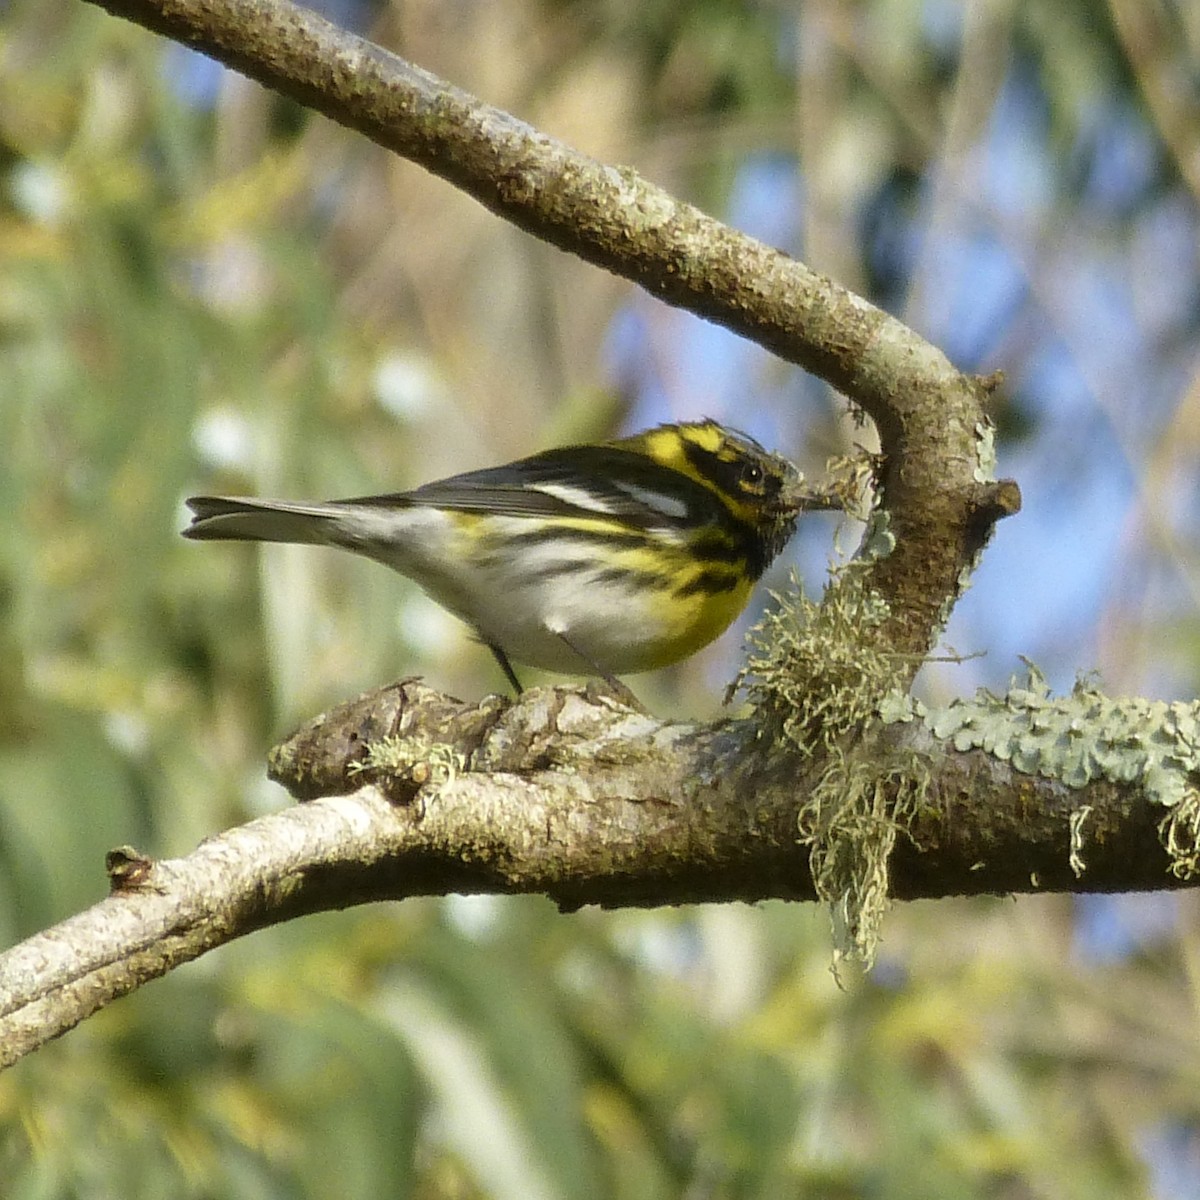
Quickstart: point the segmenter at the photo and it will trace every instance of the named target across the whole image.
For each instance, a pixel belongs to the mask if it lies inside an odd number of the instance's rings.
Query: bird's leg
[[[516,696],[520,696],[523,692],[523,688],[505,652],[496,644],[487,641],[486,645],[492,653],[506,678],[512,687]]]
[[[570,650],[591,667],[595,674],[604,681],[614,698],[625,706],[640,712],[647,711],[629,687],[614,675],[602,667],[579,649],[567,635],[556,631],[557,635]]]

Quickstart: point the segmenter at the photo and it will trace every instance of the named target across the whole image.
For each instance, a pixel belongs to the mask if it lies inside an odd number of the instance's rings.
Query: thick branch
[[[337,709],[284,745],[274,770],[299,792],[319,785],[334,793],[210,838],[185,859],[152,862],[127,853],[117,856],[112,896],[0,956],[0,1066],[9,1064],[122,994],[217,945],[284,919],[363,902],[449,892],[547,893],[563,907],[815,897],[806,848],[797,842],[797,816],[807,794],[807,780],[748,767],[743,742],[753,731],[744,721],[708,726],[665,723],[573,690],[537,690],[511,706],[494,698],[477,707],[458,703],[406,682]],[[892,893],[901,898],[1028,891],[1139,890],[1177,886],[1157,831],[1164,810],[1146,801],[1137,788],[1098,784],[1076,790],[1016,771],[981,752],[957,753],[915,724],[892,727],[893,744],[929,754],[933,772],[923,813],[893,858]],[[404,780],[379,781],[391,796],[349,768],[389,728],[430,749]],[[1080,841],[1086,870],[1078,878],[1069,865],[1069,819],[1084,805],[1092,806]],[[442,746],[461,756],[453,776],[415,783]]]

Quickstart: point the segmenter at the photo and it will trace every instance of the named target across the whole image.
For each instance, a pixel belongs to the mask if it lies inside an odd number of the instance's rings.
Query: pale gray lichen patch
[[[897,689],[886,694],[877,705],[876,713],[885,724],[907,723],[913,721],[921,712],[918,702],[908,692]]]
[[[985,419],[975,425],[976,462],[972,472],[975,482],[982,484],[994,484],[996,476],[995,430],[991,422]],[[984,552],[993,535],[990,529],[987,536],[981,541],[970,560],[963,565],[958,574],[954,591],[945,597],[940,607],[936,624],[939,630],[943,630],[949,622],[953,609],[969,589]]]
[[[1177,804],[1159,825],[1159,833],[1171,861],[1171,872],[1181,879],[1193,879],[1200,870],[1200,794],[1193,790]]]
[[[650,183],[632,167],[605,167],[608,183],[616,185],[622,211],[631,228],[642,231],[650,231],[660,228],[675,218],[679,210],[679,205],[670,194]]]
[[[973,473],[974,479],[981,484],[995,482],[997,461],[995,446],[995,430],[991,420],[983,420],[976,424],[975,429],[977,449],[977,461]]]
[[[1029,662],[1025,681],[1014,680],[1002,697],[983,690],[971,701],[956,701],[943,708],[924,711],[924,719],[935,736],[948,741],[959,751],[981,750],[1011,764],[1018,772],[1053,779],[1077,790],[1095,781],[1139,785],[1149,800],[1167,810],[1159,831],[1170,858],[1172,873],[1189,879],[1200,866],[1200,704],[1108,697],[1089,679],[1079,679],[1069,695],[1054,697],[1040,671]]]
[[[1085,822],[1094,810],[1092,805],[1083,805],[1070,812],[1069,821],[1070,845],[1068,863],[1077,878],[1081,878],[1086,870],[1086,864],[1083,857],[1084,837],[1083,831]]]
[[[890,527],[890,517],[886,510],[878,509],[869,515],[858,553],[858,559],[869,562],[881,560],[891,555],[896,546],[896,538]]]

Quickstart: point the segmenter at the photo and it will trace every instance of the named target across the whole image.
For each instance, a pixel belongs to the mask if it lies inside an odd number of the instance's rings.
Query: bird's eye
[[[743,468],[742,475],[742,483],[746,485],[756,485],[762,482],[764,475],[764,471],[761,465],[754,463],[749,463]]]

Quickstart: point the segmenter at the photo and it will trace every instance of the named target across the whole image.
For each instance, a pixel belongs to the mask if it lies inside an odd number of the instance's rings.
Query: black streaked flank
[[[593,582],[597,585],[615,583],[628,590],[645,589],[659,591],[668,591],[672,579],[659,572],[644,570],[631,570],[619,567],[611,567],[598,572],[593,577]]]
[[[738,541],[733,539],[725,532],[711,532],[689,540],[689,550],[704,561],[734,565],[741,565],[747,560],[746,547]]]
[[[735,590],[739,585],[739,576],[726,570],[703,570],[684,583],[675,588],[672,595],[678,598],[701,594],[712,595]]]
[[[546,544],[569,543],[589,545],[616,546],[637,549],[652,545],[654,539],[645,532],[582,528],[554,524],[546,525],[540,524],[530,529],[496,536],[495,540],[503,547],[529,547]],[[604,519],[593,514],[592,520],[599,522]]]
[[[652,570],[641,570],[615,566],[597,570],[595,561],[568,558],[544,564],[534,569],[525,569],[523,573],[526,578],[532,581],[552,580],[569,576],[588,576],[589,585],[619,584],[635,590],[645,589],[663,592],[670,590],[674,578]]]

